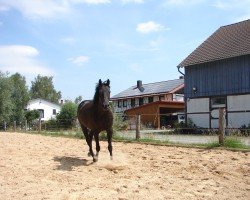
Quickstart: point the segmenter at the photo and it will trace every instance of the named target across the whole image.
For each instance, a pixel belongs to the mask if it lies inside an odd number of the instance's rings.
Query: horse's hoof
[[[110,156],[110,160],[113,160],[113,156]]]
[[[97,162],[98,161],[98,157],[93,157],[93,162]]]
[[[88,152],[87,156],[88,154],[88,157],[91,157],[92,156],[90,152]]]

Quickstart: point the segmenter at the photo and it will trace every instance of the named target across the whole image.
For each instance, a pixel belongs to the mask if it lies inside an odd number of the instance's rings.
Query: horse
[[[86,100],[81,102],[78,107],[77,112],[77,117],[89,148],[88,156],[93,156],[93,162],[98,162],[98,156],[100,149],[99,138],[99,134],[102,130],[107,132],[108,145],[108,149],[110,154],[110,158],[112,161],[112,142],[113,128],[112,130],[113,122],[113,114],[111,110],[109,105],[110,95],[110,80],[102,82],[100,78],[96,87],[94,96],[93,100]],[[92,144],[93,136],[94,136],[96,144],[96,154],[95,156],[92,148]]]

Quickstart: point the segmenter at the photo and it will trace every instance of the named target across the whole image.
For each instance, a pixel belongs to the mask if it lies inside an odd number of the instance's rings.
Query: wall
[[[40,109],[44,110],[44,117],[40,119],[45,120],[50,120],[51,118],[55,118],[56,116],[57,115],[53,115],[53,109],[56,109],[56,113],[59,113],[61,109],[61,107],[60,106],[49,102],[44,100],[36,99],[37,100],[30,101],[27,106],[28,111],[29,110]]]
[[[250,94],[246,94],[248,95],[240,95],[228,96],[227,99],[228,108],[227,106],[228,116],[228,126],[233,128],[237,127],[236,128],[243,126],[241,125],[246,125],[247,127],[250,123]]]
[[[210,117],[209,98],[199,98],[197,99],[188,99],[186,104],[187,108],[187,118],[191,119],[194,124],[200,127],[207,128],[211,127],[210,126],[210,121],[209,123]]]
[[[216,61],[207,63],[199,64],[193,66],[189,66],[185,67],[185,87],[184,92],[186,98],[203,97],[221,95],[239,94],[243,94],[250,93],[250,55],[244,55],[246,56],[241,56],[233,58]],[[192,91],[194,86],[197,90],[196,92]]]
[[[218,128],[218,123],[219,109],[221,106],[217,106],[217,108],[213,107],[211,104],[211,98],[200,98],[188,99],[186,103],[187,116],[187,120],[189,117],[197,126],[205,128]],[[226,104],[222,106],[225,107],[226,109],[226,115],[227,127],[230,128],[239,128],[243,125],[249,126],[250,122],[250,94],[245,94],[243,95],[228,95],[226,98]]]

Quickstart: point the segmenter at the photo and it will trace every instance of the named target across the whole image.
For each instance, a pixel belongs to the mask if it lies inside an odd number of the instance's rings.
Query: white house
[[[41,120],[47,121],[48,120],[52,119],[56,117],[57,113],[59,113],[61,109],[61,106],[58,104],[51,102],[50,101],[39,98],[37,99],[33,99],[28,102],[26,109],[29,110],[33,110],[35,109],[40,111]]]

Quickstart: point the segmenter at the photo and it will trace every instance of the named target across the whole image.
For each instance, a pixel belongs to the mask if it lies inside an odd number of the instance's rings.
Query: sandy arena
[[[250,152],[235,152],[223,150],[208,150],[189,148],[172,147],[113,142],[113,148],[114,160],[110,161],[107,146],[107,142],[101,142],[101,149],[98,163],[92,163],[92,158],[87,157],[87,146],[84,140],[17,133],[10,133],[0,132],[0,199],[4,200],[43,199],[58,199],[62,200],[85,199],[117,199],[121,200],[142,199],[215,199],[243,199],[247,200],[250,199]]]

